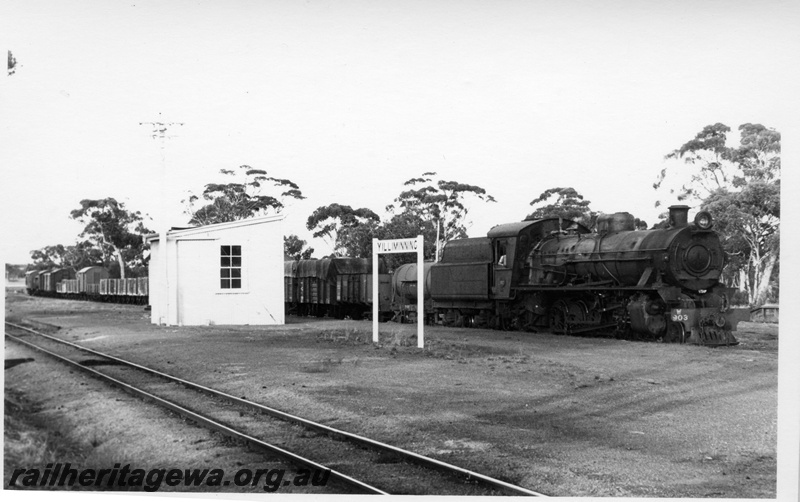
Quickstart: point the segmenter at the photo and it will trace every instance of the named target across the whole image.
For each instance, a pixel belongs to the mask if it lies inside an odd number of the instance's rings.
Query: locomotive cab
[[[530,264],[527,258],[531,251],[543,240],[556,235],[574,235],[590,233],[589,229],[582,225],[571,220],[559,218],[550,218],[539,220],[525,221],[495,226],[488,232],[488,236],[492,243],[494,254],[491,282],[492,286],[491,292],[494,299],[511,299],[513,289],[519,285],[527,283],[530,273]]]

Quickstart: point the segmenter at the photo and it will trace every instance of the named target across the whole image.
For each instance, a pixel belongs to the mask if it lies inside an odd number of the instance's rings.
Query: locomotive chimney
[[[684,227],[688,225],[688,216],[689,206],[685,205],[674,205],[669,207],[669,224],[671,228],[679,228]]]

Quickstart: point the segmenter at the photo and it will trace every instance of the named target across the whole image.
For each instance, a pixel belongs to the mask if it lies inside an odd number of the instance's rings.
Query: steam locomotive
[[[416,313],[416,264],[407,264],[397,269],[388,281],[382,278],[380,312],[391,312],[396,319],[413,321],[420,317],[427,322],[451,326],[544,331],[559,334],[604,333],[627,339],[643,339],[714,346],[738,344],[733,332],[740,318],[737,311],[729,306],[733,291],[719,282],[726,257],[708,212],[699,211],[691,224],[688,220],[688,206],[670,206],[668,229],[634,230],[634,217],[628,213],[616,213],[598,217],[595,232],[574,221],[556,218],[527,221],[498,225],[491,229],[486,237],[453,240],[446,244],[439,262],[425,264],[425,313]]]

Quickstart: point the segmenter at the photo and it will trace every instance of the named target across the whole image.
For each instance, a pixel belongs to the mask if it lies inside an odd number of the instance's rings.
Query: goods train
[[[416,263],[401,266],[390,276],[381,271],[380,310],[382,317],[411,321],[421,316],[425,322],[451,326],[544,331],[558,334],[603,333],[627,339],[643,339],[714,346],[738,344],[732,333],[741,317],[729,306],[733,291],[719,282],[726,257],[708,212],[698,212],[691,224],[688,220],[688,206],[670,206],[668,228],[635,231],[633,216],[626,212],[599,216],[594,232],[572,220],[552,218],[497,225],[485,237],[458,239],[445,244],[440,262],[425,264],[425,313],[416,313]],[[342,290],[334,261],[324,266],[325,259],[286,263],[287,299],[294,312],[321,315],[346,312],[338,291]],[[363,288],[359,301],[364,309],[346,311],[353,315],[368,313],[372,293]],[[300,285],[308,278],[310,286]]]
[[[122,303],[147,304],[148,296],[148,277],[139,278],[111,279],[107,270],[99,266],[90,266],[82,269],[77,272],[70,268],[56,268],[48,270],[34,271],[28,271],[25,276],[26,290],[29,295],[38,296],[56,297],[69,299],[88,300]]]
[[[294,261],[284,261],[284,295],[287,313],[292,315],[361,319],[371,315],[373,294],[372,279],[372,260],[360,258],[326,258]],[[391,312],[389,305],[391,276],[386,272],[385,264],[381,263],[379,269],[379,301],[382,320]]]
[[[389,274],[381,261],[378,296],[381,320],[409,321],[450,326],[543,331],[559,334],[602,333],[628,339],[644,339],[715,346],[738,344],[732,333],[740,320],[739,310],[729,308],[733,291],[719,282],[726,258],[709,213],[702,211],[689,223],[687,206],[671,206],[668,228],[635,231],[633,218],[628,212],[599,216],[594,231],[572,220],[552,218],[504,224],[493,227],[485,237],[452,240],[445,245],[439,262],[424,264],[424,313],[416,312],[417,264],[404,264]],[[319,260],[285,261],[284,290],[288,314],[360,319],[372,316],[372,260],[355,258],[331,258]],[[95,266],[75,272],[67,268],[27,272],[25,289],[32,295],[143,304],[148,300],[148,278],[110,279],[107,269]]]

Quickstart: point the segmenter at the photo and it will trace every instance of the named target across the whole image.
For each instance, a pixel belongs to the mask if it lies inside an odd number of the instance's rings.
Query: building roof
[[[280,221],[284,219],[284,215],[268,215],[229,222],[193,227],[184,227],[178,228],[174,227],[167,232],[168,238],[177,238],[189,236],[202,233],[218,231],[247,226]],[[149,243],[160,240],[160,234],[156,233],[145,235],[144,240]]]
[[[99,265],[94,265],[92,266],[88,266],[81,269],[76,273],[80,273],[79,274],[85,273],[90,270],[93,269],[98,268],[102,269],[103,267]]]

